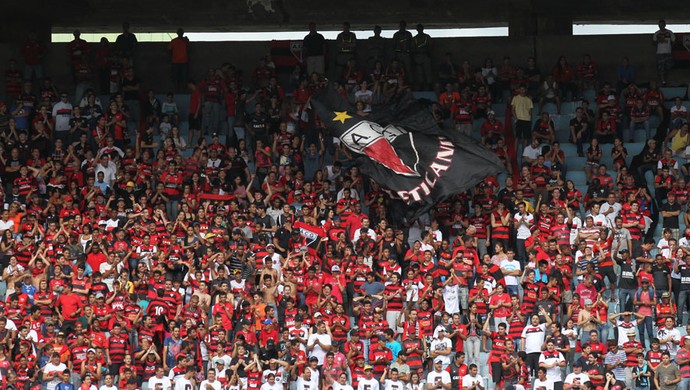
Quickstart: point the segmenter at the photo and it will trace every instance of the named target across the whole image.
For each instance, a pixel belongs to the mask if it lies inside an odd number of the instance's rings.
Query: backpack
[[[651,287],[648,287],[648,291],[649,295],[651,301],[654,302],[656,301],[655,292]],[[634,299],[638,301],[640,300],[641,295],[642,291],[642,287],[638,287],[638,288],[634,296]]]

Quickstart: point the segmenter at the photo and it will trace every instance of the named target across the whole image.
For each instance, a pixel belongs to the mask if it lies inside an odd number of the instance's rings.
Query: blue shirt
[[[393,340],[392,342],[386,342],[386,347],[391,350],[392,354],[392,361],[396,360],[399,353],[402,349],[401,344],[397,341]]]

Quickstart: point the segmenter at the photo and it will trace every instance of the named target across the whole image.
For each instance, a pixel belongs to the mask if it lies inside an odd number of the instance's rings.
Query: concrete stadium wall
[[[566,55],[572,65],[579,63],[584,53],[589,53],[598,64],[602,80],[616,81],[616,68],[623,56],[628,56],[633,64],[637,67],[639,80],[646,81],[655,77],[655,65],[654,48],[649,35],[626,35],[622,36],[564,36],[465,38],[437,39],[433,40],[434,64],[435,68],[447,52],[452,52],[455,62],[459,64],[468,58],[473,66],[480,66],[487,57],[493,58],[495,64],[500,63],[502,56],[509,55],[515,65],[524,65],[528,56],[534,56],[542,73],[549,72],[560,55]],[[270,52],[270,42],[193,42],[191,50],[190,77],[197,80],[204,77],[209,66],[217,66],[224,62],[234,63],[242,71],[249,82],[258,58]],[[171,88],[167,43],[140,43],[135,59],[136,72],[143,82],[142,88],[152,88],[158,93],[163,93]],[[65,44],[49,45],[44,65],[47,75],[51,75],[59,88],[71,88],[68,54]],[[8,59],[13,58],[21,59],[19,45],[0,44],[0,69],[4,69]],[[364,63],[367,57],[367,42],[362,40],[359,51],[360,63]],[[4,95],[4,81],[0,87],[0,94]]]

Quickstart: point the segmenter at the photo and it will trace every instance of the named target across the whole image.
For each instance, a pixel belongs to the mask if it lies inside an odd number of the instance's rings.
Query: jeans
[[[632,139],[634,135],[634,131],[638,128],[642,127],[645,131],[647,139],[651,138],[651,133],[649,120],[645,120],[644,122],[636,123],[635,122],[631,120],[630,125],[630,139]]]
[[[231,142],[236,142],[238,139],[235,132],[234,127],[236,121],[236,117],[234,116],[228,116],[227,119],[227,126],[228,126],[227,130],[226,143],[228,144]]]
[[[525,245],[525,239],[516,239],[516,259],[520,261],[521,265],[523,266],[527,263],[527,259]]]
[[[517,295],[519,294],[519,290],[518,285],[506,285],[506,289],[508,294],[512,296],[513,295]]]
[[[678,294],[677,316],[678,325],[683,324],[683,321],[685,308],[690,297],[690,290],[681,290]]]
[[[629,310],[627,310],[628,304],[627,306],[628,299],[632,305],[632,303],[634,296],[636,290],[632,289],[619,289],[618,293],[619,297],[619,312],[624,312]]]
[[[480,337],[476,336],[471,336],[466,339],[465,346],[466,355],[468,364],[479,364],[479,357],[481,345],[481,341]]]
[[[212,102],[208,101],[204,103],[202,117],[202,134],[211,134],[217,132],[219,128],[220,118],[221,104],[217,102]]]
[[[484,255],[488,253],[486,243],[487,243],[487,239],[478,239],[477,249],[480,260]]]
[[[651,316],[647,316],[642,320],[638,320],[638,329],[641,345],[642,343],[643,348],[647,348],[645,341],[645,333],[649,341],[651,347],[651,340],[655,337],[655,333],[653,333],[653,319]]]
[[[370,344],[370,340],[366,338],[365,337],[362,341],[363,347],[363,351],[365,362],[365,364],[369,365],[369,356]]]
[[[677,390],[690,390],[690,378],[682,378],[680,382],[679,382],[677,386]]]

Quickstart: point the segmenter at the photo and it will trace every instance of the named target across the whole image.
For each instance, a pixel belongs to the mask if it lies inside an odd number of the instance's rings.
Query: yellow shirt
[[[515,115],[517,120],[526,121],[531,121],[531,110],[533,107],[533,103],[531,97],[517,95],[513,97],[511,104],[514,110]]]
[[[682,149],[684,150],[688,144],[688,136],[690,133],[687,133],[683,136],[680,131],[674,135],[671,141],[671,148],[673,152],[677,152],[678,150]]]

